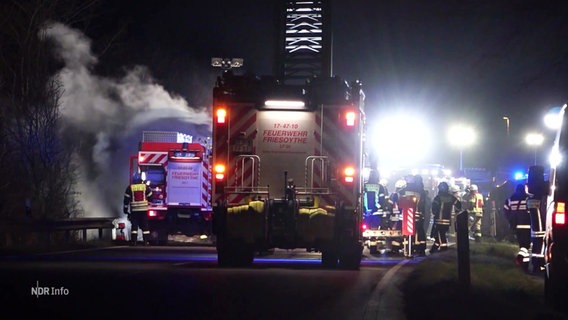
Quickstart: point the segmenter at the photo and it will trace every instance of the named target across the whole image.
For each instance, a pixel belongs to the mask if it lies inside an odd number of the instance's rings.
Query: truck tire
[[[340,268],[350,270],[359,270],[360,265],[361,261],[361,255],[357,252],[352,252],[348,253],[345,253],[339,257],[339,264]]]
[[[235,240],[229,240],[225,239],[220,242],[218,238],[217,244],[218,264],[221,267],[246,267],[251,266],[254,260],[254,255],[255,251],[252,247],[241,241]]]
[[[378,252],[378,250],[377,245],[371,245],[373,246],[369,246],[369,250],[370,254],[377,254]]]
[[[326,268],[336,268],[338,263],[338,258],[337,251],[334,249],[326,249],[322,250],[322,257],[321,255],[322,262],[322,266]]]
[[[544,275],[544,295],[546,303],[554,309],[564,312],[568,312],[568,306],[566,303],[566,298],[568,295],[568,276],[564,275],[566,268],[566,262],[561,265],[557,261],[553,261],[547,265]],[[556,253],[557,260],[560,254]]]

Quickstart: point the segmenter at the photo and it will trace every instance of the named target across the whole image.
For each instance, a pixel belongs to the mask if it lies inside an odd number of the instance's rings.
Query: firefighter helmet
[[[478,191],[478,186],[476,184],[472,184],[471,187],[471,191]]]
[[[135,173],[132,178],[132,182],[135,183],[142,183],[142,177],[140,173]]]
[[[450,192],[455,193],[461,192],[460,191],[460,187],[457,185],[452,185],[450,188]]]
[[[406,181],[404,179],[400,179],[395,182],[395,189],[399,190],[404,188],[405,186],[406,188]]]
[[[444,193],[448,193],[449,191],[449,187],[447,183],[445,182],[440,182],[438,186],[438,188],[439,192]]]

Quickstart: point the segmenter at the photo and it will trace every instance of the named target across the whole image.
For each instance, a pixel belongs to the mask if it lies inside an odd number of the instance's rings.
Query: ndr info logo
[[[36,285],[35,287],[31,287],[31,295],[38,297],[41,296],[67,296],[69,293],[69,289],[68,289],[64,287],[53,287],[41,286],[39,285],[39,281],[36,281]]]

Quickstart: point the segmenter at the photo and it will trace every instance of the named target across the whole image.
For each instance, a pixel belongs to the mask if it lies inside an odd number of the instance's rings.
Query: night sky
[[[524,134],[529,130],[545,131],[542,120],[545,111],[554,106],[562,105],[568,98],[568,24],[568,6],[559,1],[387,1],[332,1],[333,55],[333,73],[349,80],[360,79],[364,85],[369,123],[375,123],[382,115],[402,111],[416,113],[430,124],[439,141],[429,161],[439,163],[447,162],[446,166],[456,166],[457,152],[446,145],[445,134],[447,123],[460,121],[472,124],[479,133],[478,143],[466,153],[466,167],[496,167],[500,165],[530,165],[532,153],[524,143]],[[246,63],[243,69],[260,75],[272,73],[275,26],[273,22],[274,2],[263,0],[235,1],[128,1],[107,1],[100,8],[100,14],[85,34],[92,39],[93,52],[100,57],[94,72],[106,75],[117,75],[135,65],[146,65],[155,78],[167,90],[183,96],[191,107],[210,107],[214,80],[221,70],[210,67],[210,57],[242,57]],[[510,135],[506,138],[506,124],[502,116],[510,117]],[[514,146],[507,155],[503,154],[505,144]],[[396,138],[401,132],[388,132],[388,139]],[[371,143],[381,144],[378,137]],[[110,38],[114,39],[111,46],[107,47]]]

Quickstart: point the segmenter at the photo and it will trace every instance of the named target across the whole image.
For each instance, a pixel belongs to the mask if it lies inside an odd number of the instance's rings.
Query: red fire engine
[[[362,191],[363,135],[364,118],[361,87],[358,83],[350,85],[336,78],[314,81],[300,89],[288,93],[285,101],[279,93],[290,88],[273,81],[256,81],[252,78],[225,73],[214,90],[213,159],[215,182],[213,188],[214,218],[214,231],[216,235],[219,265],[244,265],[252,263],[254,252],[275,248],[304,248],[322,252],[322,262],[329,267],[338,264],[351,268],[359,268],[362,251],[360,224],[362,213]]]
[[[279,17],[276,21],[277,25],[286,29],[280,33],[275,76],[238,75],[227,69],[217,81],[213,93],[213,132],[212,143],[214,184],[212,196],[213,210],[213,223],[219,266],[245,266],[253,263],[255,252],[268,252],[274,249],[305,249],[311,252],[321,252],[322,265],[329,267],[359,268],[363,250],[361,233],[364,149],[364,95],[361,83],[357,81],[348,82],[331,74],[331,30],[328,23],[330,16],[329,1],[280,1]],[[217,58],[212,61],[213,65],[227,68],[242,65],[242,60]]]
[[[217,80],[213,93],[213,128],[212,144],[214,181],[212,195],[214,232],[219,266],[246,266],[253,263],[255,252],[271,252],[275,249],[305,249],[310,252],[320,252],[323,266],[358,269],[361,262],[363,247],[361,232],[361,222],[363,215],[363,179],[365,115],[364,110],[364,95],[360,81],[347,82],[331,74],[331,31],[329,21],[331,15],[329,1],[279,1],[280,8],[276,23],[282,27],[277,43],[276,75],[259,77],[249,73],[238,75],[228,69]],[[213,58],[212,64],[226,69],[243,66],[242,59]]]
[[[172,234],[181,233],[187,236],[204,235],[208,237],[211,233],[211,218],[212,214],[211,201],[211,172],[209,164],[210,156],[210,147],[205,143],[193,142],[193,137],[184,133],[161,131],[144,131],[137,155],[131,157],[130,171],[132,176],[135,171],[141,173],[144,180],[151,186],[153,193],[153,199],[149,206],[148,215],[152,242],[163,244],[167,243],[168,236]]]

